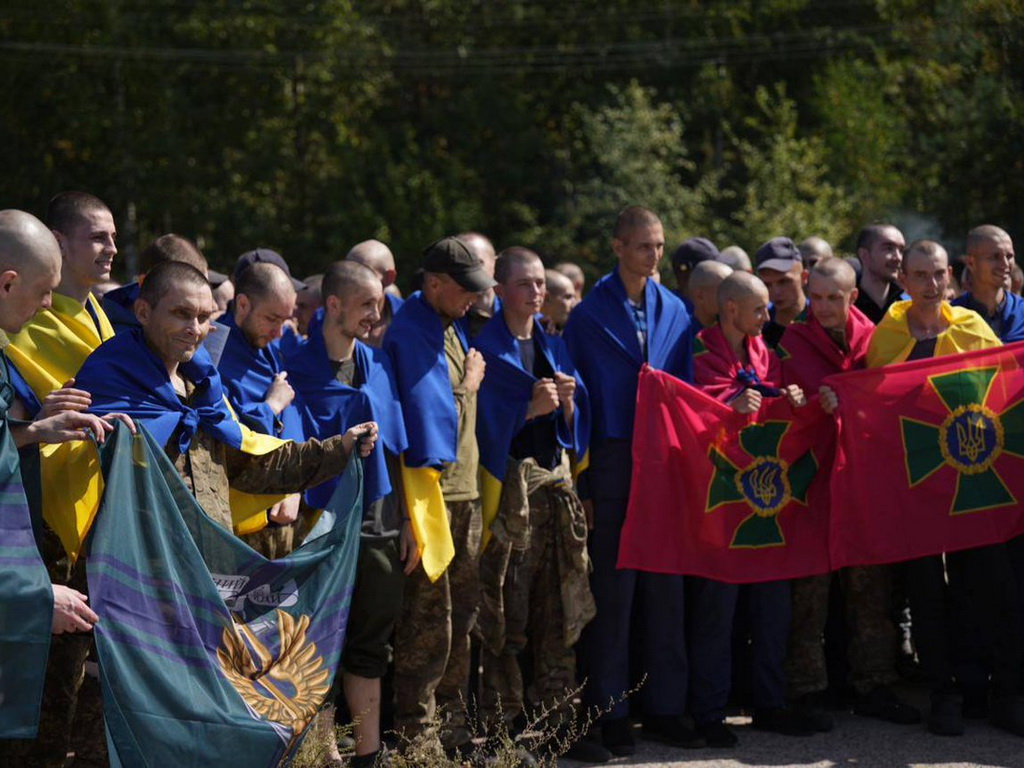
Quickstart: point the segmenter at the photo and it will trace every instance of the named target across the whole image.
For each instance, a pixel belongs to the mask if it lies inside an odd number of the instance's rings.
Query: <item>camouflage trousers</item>
[[[847,567],[835,573],[794,580],[792,584],[792,626],[785,667],[789,696],[793,698],[825,690],[828,685],[823,637],[827,616],[831,578],[838,577],[845,596],[850,639],[847,655],[850,671],[850,683],[857,693],[864,694],[876,687],[893,683],[897,678],[895,667],[899,638],[891,613],[891,570],[886,566]]]
[[[455,550],[454,557],[447,570],[434,582],[430,582],[421,566],[406,579],[401,612],[396,626],[394,678],[395,704],[395,728],[401,737],[410,740],[429,732],[439,716],[443,721],[440,737],[444,747],[454,747],[467,743],[470,738],[467,722],[468,683],[470,674],[470,634],[475,624],[479,608],[479,558],[482,524],[480,500],[446,502]]]
[[[46,671],[38,734],[35,740],[0,742],[0,765],[21,768],[63,768],[68,752],[75,752],[74,767],[104,767],[108,765],[101,692],[95,664],[97,657],[92,633],[69,633],[52,636]],[[85,559],[81,558],[72,569],[64,561],[50,568],[51,578],[87,594]],[[87,661],[91,672],[86,675]]]
[[[489,725],[501,720],[510,725],[524,710],[527,699],[556,716],[567,713],[572,707],[565,697],[576,687],[575,651],[566,638],[561,575],[559,565],[560,540],[558,526],[560,498],[552,486],[544,486],[529,495],[529,539],[524,548],[510,550],[504,574],[504,645],[497,654],[486,641],[482,646],[481,716]],[[500,542],[492,540],[481,559],[481,578],[484,583],[495,582],[501,577],[495,571],[501,565]],[[530,695],[526,696],[521,665],[521,655],[528,645],[532,659],[532,679]]]

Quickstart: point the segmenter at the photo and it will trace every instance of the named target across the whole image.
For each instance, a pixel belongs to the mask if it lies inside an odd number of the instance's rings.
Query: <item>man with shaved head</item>
[[[573,285],[577,303],[582,300],[584,294],[586,278],[582,268],[578,264],[571,262],[561,262],[555,265],[554,269],[569,278]]]
[[[779,362],[760,335],[768,316],[768,289],[758,277],[745,272],[732,272],[718,287],[719,312],[718,323],[698,333],[694,347],[694,377],[696,386],[742,413],[757,413],[765,399],[785,396],[795,408],[806,403],[802,389],[796,385],[781,385]],[[691,579],[690,674],[691,710],[699,731],[710,747],[733,747],[739,740],[724,722],[731,683],[733,625],[741,588],[734,584],[696,577]],[[778,581],[742,586],[746,594],[752,657],[751,699],[754,707],[753,728],[789,735],[808,735],[811,727],[787,708],[783,666],[790,629],[790,582]]]
[[[584,631],[580,661],[585,704],[604,711],[598,722],[603,745],[615,756],[634,754],[636,745],[625,694],[633,685],[630,666],[635,642],[647,682],[639,694],[643,702],[643,736],[679,746],[699,746],[701,742],[683,718],[687,695],[687,670],[684,579],[680,576],[617,568],[619,544],[628,504],[632,471],[632,441],[639,372],[645,364],[685,380],[692,378],[690,317],[681,299],[653,279],[664,254],[665,237],[661,221],[655,211],[633,204],[618,212],[610,243],[616,264],[572,311],[563,337],[590,396],[592,419],[589,468],[580,475],[580,496],[593,512],[590,551],[593,564],[591,586],[598,612]]]
[[[366,240],[352,247],[345,258],[360,264],[372,270],[378,277],[384,290],[381,301],[380,316],[370,335],[363,341],[373,347],[380,347],[393,317],[404,301],[387,290],[394,285],[397,278],[396,263],[392,252],[388,246],[377,240]]]
[[[461,321],[463,328],[469,339],[474,338],[490,320],[500,307],[501,303],[497,297],[493,288],[482,293]],[[478,232],[466,232],[458,235],[458,239],[480,260],[486,273],[493,279],[497,254],[494,246],[490,239]]]
[[[284,325],[292,317],[296,300],[296,290],[290,277],[275,263],[257,262],[245,269],[239,277],[232,309],[222,320],[227,334],[221,355],[216,364],[225,386],[230,403],[247,426],[257,432],[299,442],[306,439],[300,409],[293,401],[295,394],[287,379],[282,351],[274,342],[281,338]],[[298,518],[300,497],[294,494],[269,510],[269,519],[274,525],[244,537],[253,548],[270,559],[287,555],[293,547],[294,524]]]
[[[0,330],[15,335],[40,309],[47,310],[61,275],[61,250],[52,232],[35,217],[19,210],[0,211]],[[84,592],[84,571],[72,586],[59,583],[51,584],[45,568],[51,568],[58,582],[69,581],[69,567],[60,567],[62,556],[58,543],[46,537],[47,564],[21,565],[13,572],[3,572],[5,611],[11,617],[17,616],[22,639],[43,643],[51,630],[56,634],[86,632],[100,619],[89,607]],[[13,743],[0,746],[4,764],[31,766],[64,759],[69,745],[70,716],[81,680],[81,669],[90,645],[90,635],[71,635],[54,639],[50,646],[50,663],[47,667],[38,741]],[[16,446],[34,443],[53,443],[88,439],[90,431],[101,442],[112,428],[109,420],[75,410],[62,410],[49,415],[42,411],[33,422],[10,428]],[[40,692],[36,686],[44,681],[44,670],[16,668],[21,658],[16,647],[3,644],[6,649],[0,656],[0,699],[24,698],[38,703]],[[13,548],[22,543],[33,558],[37,557],[31,523],[24,508],[24,519],[3,519],[4,545]],[[5,737],[24,738],[36,734],[35,719],[19,731],[0,734]],[[8,382],[6,356],[0,351],[0,382]],[[1,400],[5,419],[13,400],[6,393]],[[11,515],[22,510],[10,502],[0,514]]]
[[[380,426],[380,449],[365,463],[362,534],[349,622],[342,657],[342,689],[348,710],[354,717],[355,756],[351,766],[373,766],[381,750],[380,712],[381,680],[387,670],[391,656],[390,640],[402,601],[405,576],[418,565],[419,554],[402,494],[399,458],[408,445],[390,357],[386,351],[365,344],[378,320],[383,291],[379,274],[352,258],[331,264],[323,279],[324,319],[297,353],[288,360],[290,379],[303,403],[306,433],[322,439],[363,421],[373,420]],[[307,491],[306,500],[313,508],[322,507],[335,488],[334,480]]]
[[[817,392],[826,376],[865,367],[868,347],[875,325],[853,305],[857,297],[856,274],[848,262],[830,256],[819,260],[810,270],[808,285],[810,305],[807,317],[788,326],[778,348],[782,366],[782,382],[797,385],[809,392]],[[919,723],[921,713],[900,699],[890,687],[896,682],[897,629],[889,609],[891,598],[890,570],[887,566],[849,567],[835,574],[846,597],[847,617],[850,624],[849,681],[857,696],[854,705],[854,713],[900,724]],[[787,688],[794,711],[817,731],[831,730],[834,721],[821,700],[828,683],[823,641],[833,573],[795,580],[792,585],[793,620],[786,663]]]
[[[822,238],[817,236],[812,236],[805,239],[799,244],[798,248],[802,256],[804,265],[808,269],[812,268],[819,260],[834,256],[833,250],[830,244]]]
[[[734,245],[723,248],[717,260],[729,266],[733,271],[738,271],[753,272],[753,267],[749,256],[741,247]]]
[[[556,335],[560,335],[577,300],[575,289],[571,280],[562,273],[548,268],[545,272],[545,293],[541,313],[546,332]]]
[[[970,274],[969,289],[951,303],[956,306],[962,306],[975,311],[984,318],[995,333],[1005,344],[1024,340],[1024,300],[1010,291],[1012,271],[1016,265],[1014,247],[1010,236],[1002,229],[993,225],[982,225],[971,230],[967,237],[967,251],[964,261]]]
[[[116,248],[116,230],[110,210],[99,198],[84,192],[64,192],[54,197],[48,204],[46,222],[59,243],[62,262],[60,282],[54,291],[49,307],[40,312],[17,333],[12,336],[8,352],[12,366],[12,380],[25,413],[33,415],[51,410],[50,406],[85,409],[89,403],[87,393],[73,387],[74,377],[87,356],[104,341],[114,336],[114,329],[97,299],[91,295],[91,287],[109,279]]]
[[[717,295],[719,284],[734,271],[722,262],[713,260],[706,260],[697,264],[689,274],[688,287],[690,298],[693,306],[692,325],[694,336],[705,328],[711,327],[717,322],[718,314],[718,299]]]
[[[168,261],[177,261],[189,264],[204,273],[208,272],[207,260],[195,244],[183,237],[169,232],[157,238],[144,249],[140,255],[140,272],[134,281],[109,292],[102,297],[102,306],[117,333],[129,328],[137,327],[138,323],[134,313],[134,303],[139,294],[139,287],[146,274],[159,264]]]
[[[1021,665],[1021,644],[1014,579],[1006,547],[1002,544],[917,559],[901,564],[902,580],[910,603],[914,643],[931,691],[931,707],[926,726],[933,733],[950,737],[964,732],[963,698],[952,649],[973,641],[973,629],[980,626],[983,636],[992,638],[989,718],[994,726],[1024,736],[1024,701],[1017,695]],[[905,249],[900,266],[901,283],[911,300],[892,304],[871,339],[867,357],[868,368],[1001,346],[998,338],[980,315],[964,307],[952,306],[944,299],[951,275],[946,249],[936,241],[918,240]],[[825,388],[821,396],[824,407],[835,407],[835,393]]]

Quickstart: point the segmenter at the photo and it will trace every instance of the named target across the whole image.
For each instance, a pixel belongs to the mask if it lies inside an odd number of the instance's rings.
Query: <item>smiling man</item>
[[[41,311],[12,338],[9,354],[12,365],[12,382],[16,388],[23,411],[18,408],[17,413],[35,415],[44,407],[50,394],[49,403],[81,410],[88,406],[88,395],[73,386],[73,379],[87,356],[103,342],[114,335],[114,330],[99,302],[91,293],[92,287],[109,279],[113,259],[116,254],[116,230],[110,210],[100,199],[88,193],[75,191],[58,194],[47,205],[46,223],[56,237],[61,253],[61,279],[53,294],[50,307]]]
[[[1016,601],[1016,588],[1006,546],[1001,544],[912,560],[900,565],[913,620],[913,640],[932,693],[928,729],[937,735],[961,735],[964,731],[961,681],[954,678],[953,650],[973,641],[971,627],[980,627],[984,637],[991,638],[990,720],[994,726],[1024,736],[1024,700],[1017,694],[1021,663],[1021,644]],[[892,304],[873,335],[866,363],[872,367],[1000,346],[998,337],[975,311],[950,305],[944,298],[951,276],[946,249],[935,241],[919,240],[907,248],[900,267],[901,281],[911,300]],[[834,400],[834,393],[823,389],[823,400]]]
[[[856,254],[862,265],[862,272],[858,287],[859,291],[855,305],[860,310],[876,325],[881,321],[889,307],[899,300],[903,290],[897,281],[900,273],[901,262],[906,244],[904,236],[898,228],[889,224],[875,224],[862,227],[856,242]]]
[[[967,237],[967,251],[965,262],[970,274],[970,289],[952,302],[953,306],[962,306],[978,312],[1005,344],[1024,340],[1024,300],[1010,291],[1012,273],[1016,263],[1012,238],[1002,229],[992,225],[982,225],[971,230]]]
[[[323,319],[288,362],[289,377],[302,401],[306,433],[322,439],[338,433],[359,422],[371,420],[380,425],[381,447],[364,466],[363,518],[356,578],[342,660],[342,690],[350,713],[354,716],[355,755],[350,764],[356,768],[374,765],[381,750],[380,712],[381,678],[386,674],[391,656],[390,640],[402,601],[405,578],[418,564],[419,553],[401,492],[399,458],[408,445],[391,359],[385,351],[366,344],[379,321],[384,295],[380,278],[368,267],[349,260],[333,263],[323,277]],[[330,481],[307,492],[307,500],[313,508],[322,507],[337,483]]]

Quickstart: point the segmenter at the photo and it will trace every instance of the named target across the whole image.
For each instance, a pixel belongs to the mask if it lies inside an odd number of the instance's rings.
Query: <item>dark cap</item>
[[[796,264],[804,265],[802,255],[791,239],[787,237],[776,237],[763,244],[755,253],[756,270],[769,269],[781,272],[787,272]]]
[[[700,237],[695,237],[687,240],[674,251],[671,261],[674,269],[692,270],[699,262],[715,260],[719,257],[719,250],[710,240]]]
[[[266,263],[273,264],[281,268],[289,277],[296,291],[304,290],[308,287],[303,282],[292,277],[289,267],[282,256],[273,250],[262,248],[257,248],[241,255],[236,262],[231,278],[233,283],[237,285],[240,277],[251,265],[258,263]]]
[[[425,272],[450,275],[463,289],[474,292],[484,291],[496,285],[496,281],[487,274],[480,259],[455,237],[448,236],[437,241],[426,248],[423,255],[423,268]]]

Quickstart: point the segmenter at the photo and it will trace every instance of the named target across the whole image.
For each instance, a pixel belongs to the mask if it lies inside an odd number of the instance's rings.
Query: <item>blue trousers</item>
[[[586,678],[584,704],[605,710],[602,720],[627,717],[630,705],[623,698],[639,671],[647,676],[639,694],[644,715],[679,715],[685,711],[688,678],[684,616],[685,594],[683,577],[617,569],[619,542],[628,500],[630,464],[630,445],[628,441],[606,441],[591,448],[591,495],[594,502],[594,529],[590,535],[589,548],[593,566],[591,585],[597,608],[596,616],[585,629],[581,644],[581,671]],[[642,670],[630,669],[631,644],[638,641]],[[631,630],[635,626],[640,637],[631,637]]]
[[[782,707],[785,703],[786,687],[783,666],[786,655],[791,621],[791,598],[789,580],[740,586],[706,579],[691,578],[689,597],[690,711],[698,725],[722,721],[732,685],[733,627],[740,590],[749,592],[746,607],[751,639],[752,663],[751,686],[752,705],[757,709]]]

